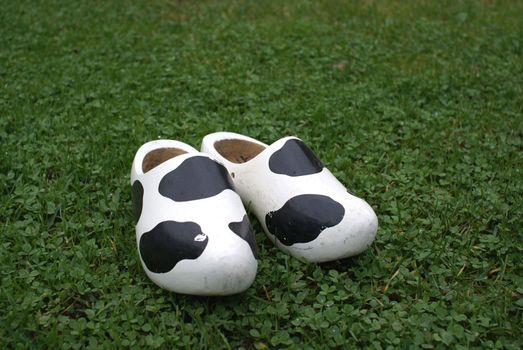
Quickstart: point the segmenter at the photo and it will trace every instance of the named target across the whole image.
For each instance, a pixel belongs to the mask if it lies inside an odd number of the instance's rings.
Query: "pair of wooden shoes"
[[[135,155],[131,173],[133,205],[136,221],[136,236],[140,258],[147,274],[153,282],[165,289],[180,293],[198,295],[227,295],[242,292],[252,284],[257,270],[256,244],[245,207],[254,213],[269,238],[283,251],[301,260],[312,262],[323,262],[345,258],[361,253],[372,243],[379,223],[373,209],[363,200],[348,193],[346,189],[301,140],[295,137],[285,137],[269,145],[243,135],[225,132],[219,132],[204,136],[201,152],[182,142],[170,140],[151,141],[141,146]]]

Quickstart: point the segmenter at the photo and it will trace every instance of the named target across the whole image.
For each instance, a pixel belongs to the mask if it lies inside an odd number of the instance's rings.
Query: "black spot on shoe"
[[[279,210],[268,213],[265,218],[265,222],[268,229],[282,244],[289,246],[298,243],[305,243],[310,242],[317,238],[324,229],[334,226],[341,222],[345,214],[345,210],[343,206],[329,197],[321,195],[306,194],[294,197],[287,201]]]
[[[248,243],[252,251],[255,258],[257,258],[257,247],[254,234],[252,230],[250,222],[247,215],[245,215],[242,220],[243,221],[237,222],[232,222],[228,225],[231,230]]]
[[[160,223],[150,231],[146,232],[140,237],[139,246],[140,254],[147,268],[154,273],[166,273],[173,269],[179,261],[187,259],[197,259],[204,251],[208,243],[208,236],[203,233],[200,226],[193,222],[164,221]]]
[[[196,156],[185,160],[174,170],[165,175],[160,182],[159,187],[159,193],[164,196],[178,202],[201,199],[211,197],[216,195],[227,189],[233,189],[232,183],[229,175],[225,167],[218,163],[206,157],[200,156]]]
[[[269,160],[269,167],[272,172],[290,176],[300,176],[313,174],[321,172],[324,166],[309,148],[301,140],[291,139],[286,141],[281,149],[272,154]]]
[[[143,199],[144,189],[140,181],[136,180],[132,185],[132,189],[131,193],[132,197],[133,213],[134,213],[135,221],[138,222],[141,215],[142,210],[143,206]]]

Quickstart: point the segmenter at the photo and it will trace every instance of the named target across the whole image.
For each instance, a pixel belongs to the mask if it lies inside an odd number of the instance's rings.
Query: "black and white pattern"
[[[339,203],[329,197],[321,195],[304,194],[290,198],[279,210],[269,212],[265,217],[265,223],[268,231],[275,236],[280,242],[286,246],[290,246],[297,243],[306,243],[314,241],[324,229],[335,226],[341,222],[345,213],[344,207]]]
[[[255,277],[257,265],[254,237],[244,208],[238,195],[234,190],[230,177],[226,169],[207,155],[201,154],[191,147],[178,141],[159,140],[144,144],[136,154],[131,173],[133,209],[137,223],[136,230],[138,250],[144,269],[153,282],[166,289],[184,294],[207,295],[226,295],[240,292],[249,287]],[[146,155],[158,149],[178,148],[185,152],[169,152],[177,155],[168,159],[158,156],[159,161],[148,171],[143,171],[142,163]]]
[[[304,142],[294,137],[287,137],[268,145],[243,135],[232,133],[220,132],[205,136],[202,145],[202,152],[210,154],[224,165],[230,173],[236,174],[232,180],[236,190],[240,195],[243,201],[256,215],[268,236],[273,240],[280,249],[300,259],[312,262],[321,262],[339,259],[359,254],[371,244],[377,231],[377,218],[373,210],[365,201],[350,194],[345,188],[322,163]],[[245,144],[253,143],[251,149],[262,148],[261,152],[244,162],[234,161],[242,158],[230,154],[234,140],[239,140],[238,153]],[[226,154],[221,154],[214,145],[223,140],[227,140],[229,147]]]
[[[301,176],[315,174],[321,172],[324,166],[321,162],[307,146],[301,140],[295,139],[289,139],[284,143],[283,147],[272,154],[269,159],[269,168],[273,173],[291,176]]]
[[[164,196],[178,202],[208,198],[217,195],[227,189],[233,189],[228,172],[222,165],[204,156],[195,156],[186,159],[175,169],[164,176],[160,182],[159,187],[159,193]]]
[[[257,257],[257,247],[254,233],[247,215],[244,215],[243,219],[238,222],[232,222],[228,225],[230,229],[240,237],[246,241],[250,246],[254,256]]]
[[[140,236],[139,243],[139,249],[140,255],[145,265],[151,272],[158,273],[166,273],[173,269],[178,262],[185,259],[197,259],[204,251],[208,243],[208,237],[202,231],[200,226],[193,222],[164,221],[160,223],[151,230]]]

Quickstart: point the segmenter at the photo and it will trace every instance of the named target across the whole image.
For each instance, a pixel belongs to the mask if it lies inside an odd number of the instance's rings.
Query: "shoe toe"
[[[280,246],[283,249],[300,259],[311,262],[324,262],[342,259],[360,254],[368,248],[375,238],[378,226],[378,220],[374,211],[366,201],[356,197],[352,196],[349,198],[341,199],[337,201],[343,205],[344,211],[343,219],[339,223],[334,226],[325,228],[314,241],[301,244],[296,244],[290,247]]]
[[[168,290],[183,294],[206,296],[230,295],[245,291],[253,283],[257,270],[257,262],[247,242],[234,238],[223,237],[219,244],[209,245],[202,255],[197,260],[182,260],[171,270],[164,274],[159,274],[146,270],[151,280],[161,287]]]
[[[347,251],[344,257],[354,256],[363,252],[368,248],[375,238],[378,227],[378,220],[374,211],[370,205],[359,197],[357,203],[352,205],[351,211],[342,223],[340,229],[346,233],[346,243]]]

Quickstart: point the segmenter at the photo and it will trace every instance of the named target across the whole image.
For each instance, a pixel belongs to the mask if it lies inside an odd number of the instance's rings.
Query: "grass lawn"
[[[0,5],[0,268],[0,348],[133,348],[228,349],[413,348],[522,348],[523,323],[523,1],[256,1],[2,1]],[[218,298],[181,296],[160,289],[147,279],[137,255],[129,182],[131,161],[140,144],[160,137],[180,140],[198,147],[204,134],[224,130],[243,133],[269,143],[289,134],[303,138],[347,188],[373,205],[381,224],[373,247],[358,257],[320,265],[303,263],[280,252],[266,237],[255,218],[251,217],[260,250],[258,275],[252,287],[241,295]]]

